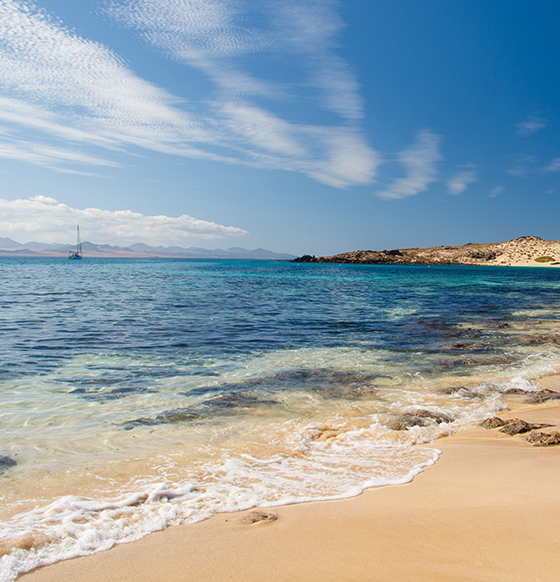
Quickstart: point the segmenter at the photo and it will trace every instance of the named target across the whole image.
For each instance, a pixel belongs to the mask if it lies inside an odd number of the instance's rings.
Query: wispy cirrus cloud
[[[96,208],[75,209],[50,197],[39,195],[31,198],[11,200],[0,199],[0,232],[23,242],[30,238],[42,242],[58,242],[74,239],[74,225],[79,223],[83,233],[90,239],[108,244],[129,244],[141,241],[152,245],[167,244],[179,244],[186,241],[235,237],[247,234],[245,230],[231,226],[225,226],[184,215],[173,217],[162,215],[148,216],[129,210],[110,211]]]
[[[560,158],[555,158],[547,162],[532,155],[519,154],[516,158],[513,166],[508,171],[509,174],[517,177],[524,177],[528,175],[540,175],[558,172],[560,171]]]
[[[175,61],[201,70],[213,84],[214,90],[210,102],[214,115],[214,122],[224,136],[252,159],[254,164],[300,171],[319,181],[336,187],[371,182],[379,162],[377,155],[367,144],[356,123],[363,115],[363,106],[358,84],[347,63],[335,54],[336,36],[344,25],[336,12],[337,2],[324,2],[283,0],[258,4],[236,0],[138,0],[134,3],[109,0],[105,10],[108,15],[136,31],[153,47]],[[281,117],[262,104],[267,100],[272,106],[277,101],[289,101],[292,106],[300,101],[304,106],[315,105],[338,116],[342,122],[338,125],[321,126],[297,123]],[[246,57],[267,58],[271,71],[275,59],[289,65],[304,81],[305,97],[301,83],[276,82],[251,73]],[[359,159],[357,173],[351,154]]]
[[[376,193],[380,197],[386,199],[400,199],[415,195],[428,189],[428,185],[438,180],[437,162],[442,160],[440,148],[441,137],[427,130],[418,132],[415,142],[408,148],[399,153],[397,157],[399,162],[404,166],[406,173],[405,177],[397,179],[386,189]]]
[[[335,55],[335,38],[342,25],[336,13],[336,2],[319,5],[309,0],[299,2],[273,1],[260,7],[238,0],[160,0],[112,1],[105,5],[105,14],[137,31],[159,53],[205,73],[214,91],[203,100],[188,102],[136,75],[118,55],[102,44],[78,36],[23,0],[2,0],[0,7],[0,99],[7,108],[0,107],[0,120],[10,137],[5,153],[20,151],[22,160],[45,165],[45,160],[31,151],[24,137],[25,131],[36,130],[44,145],[60,151],[90,148],[80,163],[110,166],[115,152],[133,153],[139,148],[167,154],[247,166],[301,172],[319,181],[339,188],[372,181],[379,161],[356,124],[363,114],[358,85],[346,62]],[[307,95],[299,83],[280,82],[251,73],[247,57],[259,53],[270,59],[286,58],[306,69]],[[274,113],[271,104],[284,100],[319,106],[339,118],[339,123],[324,125],[303,124]],[[360,160],[359,171],[354,174],[347,144]],[[52,165],[63,169],[70,159],[60,156]],[[301,17],[297,22],[290,21],[295,10]]]
[[[478,181],[478,175],[477,166],[473,164],[467,164],[461,167],[463,168],[450,178],[446,183],[449,193],[454,195],[458,195],[465,191],[468,185],[477,181]]]
[[[60,163],[93,166],[119,167],[119,164],[106,159],[100,158],[78,151],[47,146],[21,140],[19,140],[15,143],[5,142],[0,142],[0,158],[4,158],[25,161],[60,171],[73,172],[82,174],[82,172],[66,167],[59,167]]]
[[[546,127],[546,120],[539,116],[534,114],[528,116],[524,121],[517,124],[517,133],[526,136],[532,135],[541,129]]]
[[[489,197],[492,198],[496,197],[504,191],[506,189],[502,186],[498,185],[498,186],[493,187],[489,194]]]
[[[560,172],[560,158],[555,158],[543,167],[543,172],[546,173],[551,173]]]
[[[148,43],[174,60],[200,69],[215,83],[222,100],[252,96],[279,98],[288,96],[297,99],[300,86],[266,80],[252,74],[237,58],[248,55],[265,55],[272,62],[281,56],[288,57],[293,67],[306,70],[305,84],[318,90],[322,96],[318,99],[323,107],[347,119],[360,119],[363,115],[363,106],[358,84],[348,64],[335,53],[336,37],[344,25],[336,10],[338,2],[331,0],[321,3],[310,0],[286,0],[261,3],[252,3],[241,0],[138,0],[131,2],[107,0],[105,10],[106,14],[138,32]]]

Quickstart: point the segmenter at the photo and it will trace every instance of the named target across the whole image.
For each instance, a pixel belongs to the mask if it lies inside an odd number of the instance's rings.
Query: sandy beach
[[[110,582],[247,581],[287,582],[396,581],[519,582],[557,582],[560,568],[560,447],[534,447],[525,440],[526,435],[509,436],[496,429],[479,428],[438,440],[436,445],[442,452],[439,461],[419,475],[410,484],[371,489],[354,499],[278,507],[233,514],[220,514],[207,521],[192,525],[174,527],[148,536],[137,542],[117,546],[108,551],[55,564],[21,576],[22,582],[99,581]],[[552,402],[529,406],[519,397],[510,397],[510,408],[499,416],[504,419],[520,418],[526,421],[554,425],[543,431],[554,432],[560,428],[560,407]]]

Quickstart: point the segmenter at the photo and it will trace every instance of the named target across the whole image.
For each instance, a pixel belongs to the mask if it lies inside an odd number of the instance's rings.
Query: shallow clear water
[[[183,260],[23,259],[0,259],[0,495],[2,499],[0,539],[6,553],[0,565],[0,580],[12,580],[16,573],[51,561],[100,550],[172,524],[203,519],[217,512],[309,500],[353,496],[366,487],[406,481],[437,459],[438,451],[425,443],[475,424],[502,407],[501,393],[513,385],[535,390],[541,377],[560,372],[558,321],[560,270],[462,267],[406,267]],[[419,409],[430,413],[423,424],[398,431],[400,418]]]

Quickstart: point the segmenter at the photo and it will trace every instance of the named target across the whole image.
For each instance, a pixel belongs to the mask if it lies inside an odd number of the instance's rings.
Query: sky
[[[85,241],[125,246],[138,241],[153,245],[263,248],[298,255],[503,241],[526,235],[559,240],[560,192],[560,3],[554,0],[469,0],[167,0],[0,0],[0,236],[22,241],[73,243],[77,223]]]

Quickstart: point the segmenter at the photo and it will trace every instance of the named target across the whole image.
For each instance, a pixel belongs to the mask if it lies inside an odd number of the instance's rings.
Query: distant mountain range
[[[284,253],[277,253],[261,248],[251,250],[239,247],[234,247],[227,249],[208,249],[200,247],[190,247],[186,248],[178,246],[162,247],[164,246],[153,247],[143,243],[136,243],[126,247],[96,244],[85,241],[82,245],[84,258],[90,257],[123,258],[190,258],[213,259],[244,259],[267,260],[291,260],[296,256]],[[67,245],[52,243],[30,242],[23,244],[17,242],[9,238],[0,238],[0,256],[61,257],[66,257],[69,251],[75,250],[75,245]]]

